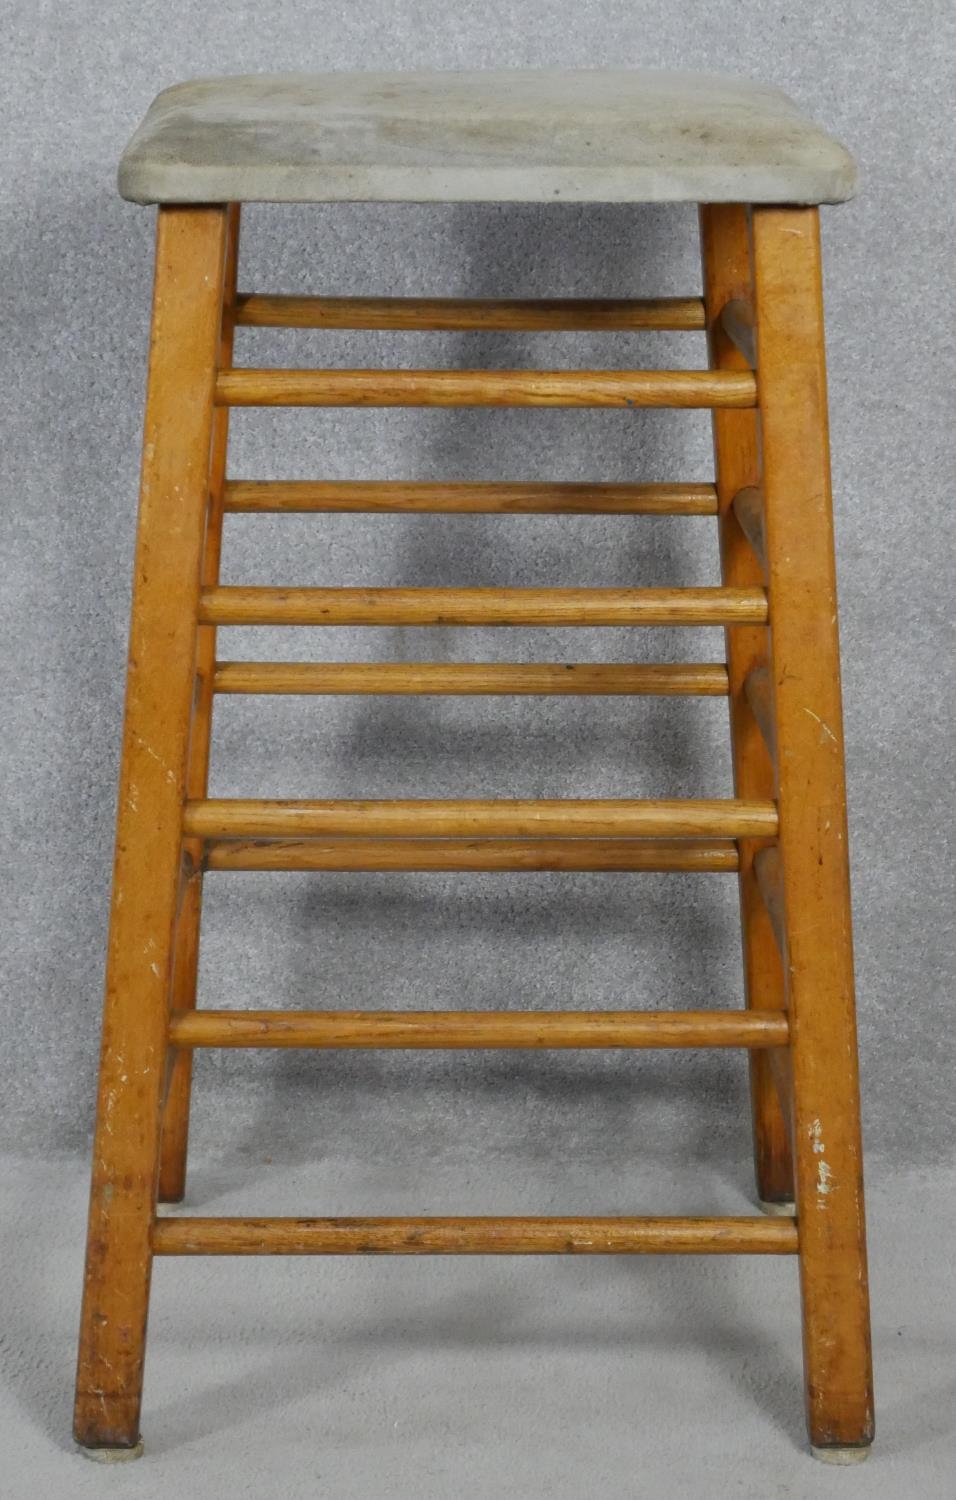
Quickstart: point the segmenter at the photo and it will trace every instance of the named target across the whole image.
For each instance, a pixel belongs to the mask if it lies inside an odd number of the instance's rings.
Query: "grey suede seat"
[[[139,203],[379,201],[648,202],[678,201],[814,204],[844,201],[854,193],[855,171],[851,155],[775,88],[731,76],[663,71],[514,70],[493,72],[292,74],[227,77],[178,84],[158,95],[120,161],[119,184],[122,196]]]

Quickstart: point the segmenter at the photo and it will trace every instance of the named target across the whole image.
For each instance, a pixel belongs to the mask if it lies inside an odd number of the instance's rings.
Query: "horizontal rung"
[[[214,673],[214,691],[227,694],[278,694],[519,695],[674,695],[727,696],[728,675],[724,665],[496,664],[218,662]]]
[[[333,481],[230,481],[225,485],[224,507],[230,513],[352,512],[383,513],[546,514],[715,515],[718,507],[715,485],[706,483],[652,483],[630,484],[540,481],[523,483],[472,482]]]
[[[156,1255],[361,1254],[584,1254],[645,1253],[722,1254],[727,1253],[793,1254],[799,1249],[796,1220],[783,1217],[667,1218],[502,1218],[498,1217],[444,1218],[235,1218],[163,1217],[153,1222],[152,1249]]]
[[[268,841],[211,840],[207,843],[203,863],[208,870],[398,871],[421,872],[578,871],[629,871],[638,872],[703,871],[732,872],[738,869],[737,845],[733,840],[521,839],[341,839]]]
[[[513,1049],[763,1047],[786,1046],[790,1035],[785,1011],[612,1012],[337,1012],[211,1011],[193,1010],[174,1013],[170,1025],[170,1043],[179,1047],[458,1049],[500,1048]]]
[[[265,327],[442,331],[491,330],[556,331],[700,330],[705,327],[704,305],[700,298],[560,300],[503,300],[481,299],[332,297],[240,294],[236,300],[235,320],[239,325]]]
[[[751,372],[705,371],[449,370],[305,369],[241,368],[220,371],[216,385],[216,403],[226,406],[495,407],[607,407],[744,408],[756,405],[756,382]]]
[[[403,625],[526,626],[722,625],[766,622],[767,596],[761,588],[570,589],[450,588],[292,588],[218,587],[202,591],[199,614],[200,622],[218,625],[256,625],[399,626]]]
[[[356,800],[314,801],[211,799],[187,802],[182,825],[186,836],[203,839],[292,839],[332,836],[450,838],[494,837],[508,839],[531,837],[622,838],[774,838],[778,829],[777,809],[772,801],[722,800],[639,801],[633,800]]]

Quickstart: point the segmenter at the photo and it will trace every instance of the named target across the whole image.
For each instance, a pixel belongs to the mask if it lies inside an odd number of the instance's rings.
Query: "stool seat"
[[[511,70],[478,72],[289,74],[225,77],[178,84],[158,95],[121,159],[118,188],[125,198],[140,203],[379,201],[646,202],[678,201],[815,204],[847,200],[854,193],[855,171],[850,153],[811,121],[778,89],[731,76],[654,70]]]

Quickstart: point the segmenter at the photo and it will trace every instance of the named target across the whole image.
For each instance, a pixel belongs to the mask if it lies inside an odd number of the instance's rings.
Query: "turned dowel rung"
[[[656,1253],[719,1254],[731,1253],[794,1254],[799,1246],[795,1219],[759,1217],[655,1218],[560,1217],[534,1218],[471,1217],[387,1218],[183,1218],[157,1218],[152,1228],[152,1250],[156,1255],[361,1254],[556,1254]]]
[[[344,838],[320,840],[209,840],[202,865],[208,870],[233,871],[296,870],[311,871],[498,872],[502,871],[731,872],[738,870],[737,846],[734,840],[564,839],[487,839]]]
[[[286,801],[245,799],[210,799],[187,802],[183,815],[184,835],[202,839],[241,839],[357,836],[379,838],[480,838],[573,837],[599,839],[616,838],[773,838],[779,830],[774,802],[735,800],[634,801],[630,800],[373,800]]]
[[[321,329],[447,331],[485,330],[546,331],[632,331],[651,330],[694,331],[705,328],[704,306],[701,298],[509,300],[383,297],[336,297],[242,294],[236,300],[236,323],[245,326]]]
[[[752,373],[727,371],[453,370],[303,369],[241,368],[220,371],[216,386],[216,403],[224,406],[335,407],[607,407],[742,408],[756,405],[756,384]]]
[[[232,586],[203,590],[199,611],[200,623],[220,625],[363,626],[434,625],[485,626],[577,626],[724,625],[738,623],[763,623],[767,617],[766,591],[758,588],[573,589],[443,588],[264,588]]]
[[[785,1012],[758,1011],[636,1012],[344,1012],[200,1011],[174,1013],[169,1027],[173,1047],[260,1048],[510,1049],[647,1048],[784,1048],[789,1040],[788,1021]]]
[[[441,663],[299,663],[293,662],[217,662],[214,675],[214,691],[225,694],[339,695],[343,694],[556,696],[591,695],[727,696],[728,674],[724,664],[669,665]]]
[[[225,484],[224,509],[234,513],[360,512],[369,513],[550,514],[717,515],[716,486],[708,483],[650,483],[630,484],[532,481],[524,483],[471,482],[333,481],[234,481]]]
[[[752,369],[757,366],[754,315],[752,304],[744,299],[733,299],[724,306],[721,315],[721,322],[725,333]]]

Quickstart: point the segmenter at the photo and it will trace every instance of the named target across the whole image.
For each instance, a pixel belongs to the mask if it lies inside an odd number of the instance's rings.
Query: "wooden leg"
[[[181,1202],[185,1189],[192,1071],[192,1049],[177,1051],[172,1060],[163,1118],[158,1198],[162,1202]],[[186,795],[191,799],[207,797],[214,693],[213,685],[216,651],[216,628],[202,624],[198,629],[196,656],[196,699],[190,738]],[[186,846],[194,872],[185,886],[176,928],[173,976],[173,1008],[178,1011],[195,1009],[196,998],[203,874],[199,870],[199,847]],[[208,507],[201,576],[204,588],[219,584],[229,413],[228,407],[217,407],[213,420]],[[223,309],[219,349],[219,368],[231,367],[233,351],[240,205],[233,204],[228,213]]]
[[[137,1447],[160,1143],[160,1116],[165,1079],[174,928],[182,868],[182,811],[186,788],[189,728],[193,704],[198,600],[203,546],[227,227],[226,208],[159,209],[155,286],[121,771],[102,1046],[74,1426],[77,1442],[91,1449],[133,1450]]]
[[[744,370],[748,366],[721,326],[721,311],[730,300],[753,301],[748,209],[741,204],[702,205],[700,219],[704,290],[711,367],[719,369]],[[714,410],[713,419],[716,482],[718,491],[720,552],[723,583],[734,588],[763,585],[761,564],[744,537],[732,508],[736,493],[759,482],[757,419],[755,410]],[[748,674],[767,656],[767,627],[737,625],[725,631],[735,796],[768,800],[774,796],[774,767],[743,689]],[[756,1183],[760,1202],[768,1211],[783,1210],[793,1203],[793,1169],[787,1127],[775,1087],[769,1057],[755,1050],[749,1055]],[[780,1010],[784,1004],[783,973],[774,937],[756,886],[752,862],[760,843],[741,839],[739,885],[746,1002],[750,1008]]]
[[[759,404],[762,424],[764,509],[772,646],[772,664],[786,978],[791,1019],[796,1197],[799,1228],[808,1419],[811,1442],[822,1457],[865,1448],[873,1437],[869,1320],[863,1199],[836,593],[830,489],[818,210],[808,207],[753,209]]]

